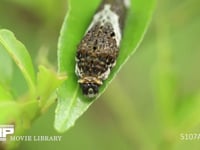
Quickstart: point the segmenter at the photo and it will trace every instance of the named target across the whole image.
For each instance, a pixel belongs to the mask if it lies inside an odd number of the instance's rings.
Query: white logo
[[[0,125],[0,141],[6,141],[7,134],[8,135],[14,134],[14,125]]]

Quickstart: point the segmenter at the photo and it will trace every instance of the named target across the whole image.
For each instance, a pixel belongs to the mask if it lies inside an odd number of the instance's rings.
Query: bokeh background
[[[62,135],[62,142],[22,142],[18,149],[21,150],[41,150],[45,149],[52,150],[57,149],[82,150],[186,150],[190,149],[195,150],[200,150],[200,139],[194,139],[182,140],[179,135],[193,133],[200,134],[200,50],[199,40],[200,30],[200,1],[196,0],[160,0],[157,4],[149,29],[143,41],[137,51],[125,65],[106,91],[89,109],[76,123],[76,125],[67,132]],[[56,58],[57,42],[61,25],[67,8],[67,4],[66,0],[0,0],[0,28],[6,28],[14,32],[17,38],[25,44],[31,55],[36,66],[41,63],[52,67],[56,69],[57,62]],[[59,135],[53,128],[55,104],[48,111],[35,121],[30,129],[24,135]],[[45,58],[48,57],[51,66]]]

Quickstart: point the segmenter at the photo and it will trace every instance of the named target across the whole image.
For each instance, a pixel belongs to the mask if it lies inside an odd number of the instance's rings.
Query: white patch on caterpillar
[[[105,80],[107,79],[110,73],[110,69],[109,67],[106,71],[99,76],[100,79]]]
[[[75,69],[75,73],[78,77],[82,77],[82,70],[80,70],[77,63],[76,62]]]
[[[110,23],[112,26],[114,30],[116,42],[118,47],[119,47],[121,39],[121,31],[119,21],[119,17],[116,13],[111,10],[111,5],[109,4],[105,4],[104,9],[97,13],[93,18],[93,20],[86,32],[86,33],[98,22],[100,22],[102,26],[103,25],[106,23]]]
[[[113,68],[116,64],[116,60],[114,63],[110,65],[106,71],[102,74],[100,75],[100,79],[105,80],[107,79],[110,73],[112,67]]]
[[[130,0],[124,0],[124,5],[127,7],[125,8],[129,8],[131,4]]]

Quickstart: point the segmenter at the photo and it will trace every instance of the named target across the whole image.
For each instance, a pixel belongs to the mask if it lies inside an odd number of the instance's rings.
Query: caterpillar
[[[76,63],[75,68],[75,72],[78,77],[78,82],[82,90],[83,94],[90,98],[97,96],[99,91],[99,87],[103,84],[103,81],[107,79],[113,67],[115,66],[117,58],[119,54],[119,49],[122,36],[122,33],[127,10],[130,4],[129,0],[103,0],[101,3],[94,16],[91,23],[88,28],[83,38],[80,42],[77,49],[76,58],[75,56]]]

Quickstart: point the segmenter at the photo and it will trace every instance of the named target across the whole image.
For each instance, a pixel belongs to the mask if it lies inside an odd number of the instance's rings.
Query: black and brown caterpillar
[[[118,57],[119,51],[120,42],[122,37],[122,31],[126,14],[126,11],[130,4],[128,0],[103,0],[96,13],[94,16],[92,21],[83,38],[78,46],[76,57],[76,63],[75,72],[78,77],[78,82],[82,89],[83,94],[91,98],[95,97],[98,94],[99,88],[103,83],[103,80],[107,79],[110,73],[111,69],[115,66],[117,57]]]

